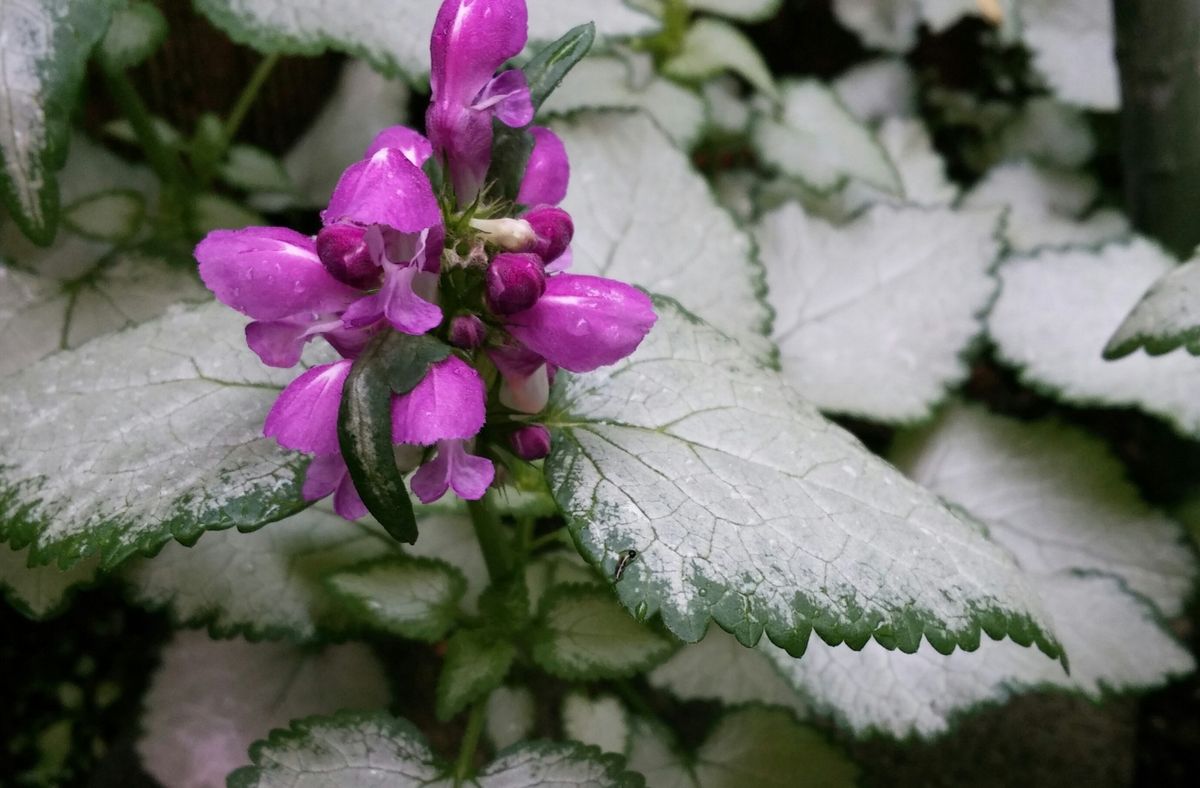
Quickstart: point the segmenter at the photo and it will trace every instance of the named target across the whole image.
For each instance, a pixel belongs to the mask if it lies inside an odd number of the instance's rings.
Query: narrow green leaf
[[[616,601],[608,590],[584,586],[561,586],[545,594],[534,638],[533,660],[549,673],[575,681],[626,676],[645,670],[666,659],[674,648],[674,642],[633,619]]]
[[[445,358],[449,353],[449,347],[429,337],[418,337],[389,330],[373,341],[355,362],[345,384],[338,422],[339,443],[356,488],[368,509],[395,539],[412,544],[417,540],[417,528],[412,506],[403,477],[395,461],[392,438],[391,399],[393,393],[402,394],[408,392],[424,378],[430,364]]]
[[[55,236],[59,210],[59,194],[55,173],[66,161],[72,107],[84,73],[89,52],[106,30],[115,0],[0,0],[4,44],[0,57],[0,195],[4,206],[29,239],[46,246]]]
[[[100,45],[103,56],[118,68],[127,69],[138,65],[153,53],[166,37],[168,30],[167,23],[161,11],[151,3],[135,0],[126,7],[117,10]]]
[[[327,576],[327,583],[333,592],[361,621],[377,629],[407,638],[432,642],[443,638],[456,621],[459,602],[466,590],[466,582],[461,572],[451,565],[437,560],[395,556],[347,568]]]
[[[551,93],[556,89],[567,74],[591,49],[595,38],[595,25],[589,21],[572,29],[556,41],[539,51],[523,68],[530,91],[533,106],[536,112]]]
[[[516,648],[512,643],[497,636],[493,630],[466,630],[458,633],[450,639],[436,692],[436,712],[439,719],[447,721],[472,703],[487,696],[503,682],[516,655]]]

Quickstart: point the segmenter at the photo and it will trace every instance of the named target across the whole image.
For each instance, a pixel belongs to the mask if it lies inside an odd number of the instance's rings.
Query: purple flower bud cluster
[[[534,146],[515,203],[489,203],[486,178],[492,155],[493,119],[520,129],[532,122],[533,108],[522,71],[495,71],[524,48],[527,28],[525,0],[444,0],[432,34],[431,103],[425,120],[429,138],[403,126],[384,129],[339,179],[314,238],[278,226],[211,232],[195,249],[201,276],[220,301],[253,319],[246,328],[247,344],[267,366],[294,367],[310,339],[325,338],[342,359],[307,369],[284,389],[267,416],[263,433],[288,448],[313,454],[302,492],[308,501],[334,495],[334,510],[351,520],[367,513],[339,450],[338,415],[343,388],[355,358],[381,331],[433,336],[455,349],[409,392],[392,396],[392,442],[418,451],[423,459],[408,482],[417,498],[428,504],[451,490],[463,499],[479,499],[496,478],[491,448],[499,440],[520,460],[535,461],[550,453],[550,432],[531,419],[544,409],[556,371],[588,372],[632,354],[657,319],[645,293],[617,281],[568,273],[574,225],[568,213],[557,206],[568,192],[569,164],[563,142],[549,129],[532,127]],[[449,190],[440,201],[424,168],[430,159],[445,172]],[[498,375],[497,402],[489,402],[485,376]],[[454,250],[471,248],[465,259]]]

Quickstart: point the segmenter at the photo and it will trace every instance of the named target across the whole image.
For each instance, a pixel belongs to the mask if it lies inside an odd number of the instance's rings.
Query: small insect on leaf
[[[618,560],[614,572],[613,578],[614,582],[620,581],[625,571],[629,565],[638,556],[638,551],[633,549],[627,549],[619,553]]]

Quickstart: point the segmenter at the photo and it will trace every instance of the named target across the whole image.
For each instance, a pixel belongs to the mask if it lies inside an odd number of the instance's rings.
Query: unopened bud
[[[364,229],[348,225],[335,224],[324,228],[318,233],[316,241],[317,254],[325,268],[335,279],[351,286],[366,289],[377,284],[382,271],[372,258],[365,239]]]
[[[543,262],[534,254],[505,253],[495,256],[486,273],[487,297],[488,305],[496,314],[509,315],[523,311],[533,306],[545,291],[545,276]]]
[[[507,251],[518,252],[532,251],[537,242],[537,237],[533,227],[524,219],[501,218],[499,219],[472,219],[470,225],[481,233],[485,240]]]
[[[451,321],[449,331],[449,341],[453,346],[463,349],[473,349],[481,346],[485,341],[487,330],[481,319],[473,315],[462,315],[454,317]]]
[[[569,245],[573,237],[573,222],[569,214],[560,208],[549,206],[539,206],[527,211],[523,218],[531,227],[536,236],[536,243],[532,249],[545,263],[550,263],[562,255]]]
[[[551,445],[550,433],[545,426],[535,424],[525,426],[517,430],[510,435],[510,444],[518,457],[526,461],[532,461],[544,458],[549,454]]]

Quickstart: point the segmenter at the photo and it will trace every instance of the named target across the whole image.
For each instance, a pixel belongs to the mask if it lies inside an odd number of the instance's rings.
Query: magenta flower
[[[253,319],[246,329],[247,343],[267,365],[296,365],[306,342],[322,336],[343,358],[305,370],[281,392],[266,417],[263,432],[282,446],[312,455],[301,492],[308,502],[332,495],[335,512],[352,520],[368,512],[355,480],[392,479],[378,489],[362,489],[380,521],[411,506],[394,481],[411,470],[410,489],[427,504],[450,491],[467,500],[480,499],[497,478],[492,457],[538,461],[551,450],[550,432],[533,418],[513,417],[512,411],[536,416],[545,408],[556,371],[587,372],[630,355],[656,322],[650,298],[636,288],[604,278],[560,273],[570,264],[574,222],[558,205],[566,196],[571,168],[563,142],[547,128],[531,128],[534,145],[514,204],[495,194],[474,204],[484,188],[492,157],[493,119],[520,129],[532,122],[533,107],[523,72],[497,70],[526,44],[526,13],[524,0],[444,0],[431,38],[433,98],[426,116],[429,139],[401,125],[383,129],[338,181],[314,238],[281,227],[212,232],[195,248],[202,278],[221,301]],[[352,425],[390,419],[391,448],[349,442],[343,458],[341,440]],[[435,358],[412,389],[391,397],[389,411],[375,412],[386,400],[377,387],[405,377],[426,351]],[[447,175],[445,191],[438,195],[422,167],[435,155]],[[359,420],[341,425],[344,389],[352,371],[363,385],[345,410]],[[490,394],[478,369],[488,369],[487,358],[499,373],[500,382]],[[392,364],[387,375],[356,376],[368,364]],[[401,539],[411,531],[401,515],[392,522]],[[438,302],[443,291],[454,313],[445,316]],[[502,414],[502,421],[488,428],[488,413]],[[403,340],[388,332],[424,337]]]
[[[521,128],[533,120],[533,108],[523,72],[515,70],[494,74],[504,63],[521,52],[527,40],[527,14],[524,0],[445,0],[436,18],[431,41],[431,102],[426,115],[426,129],[435,151],[445,162],[460,205],[468,205],[480,191],[491,161],[493,116],[509,126]]]

